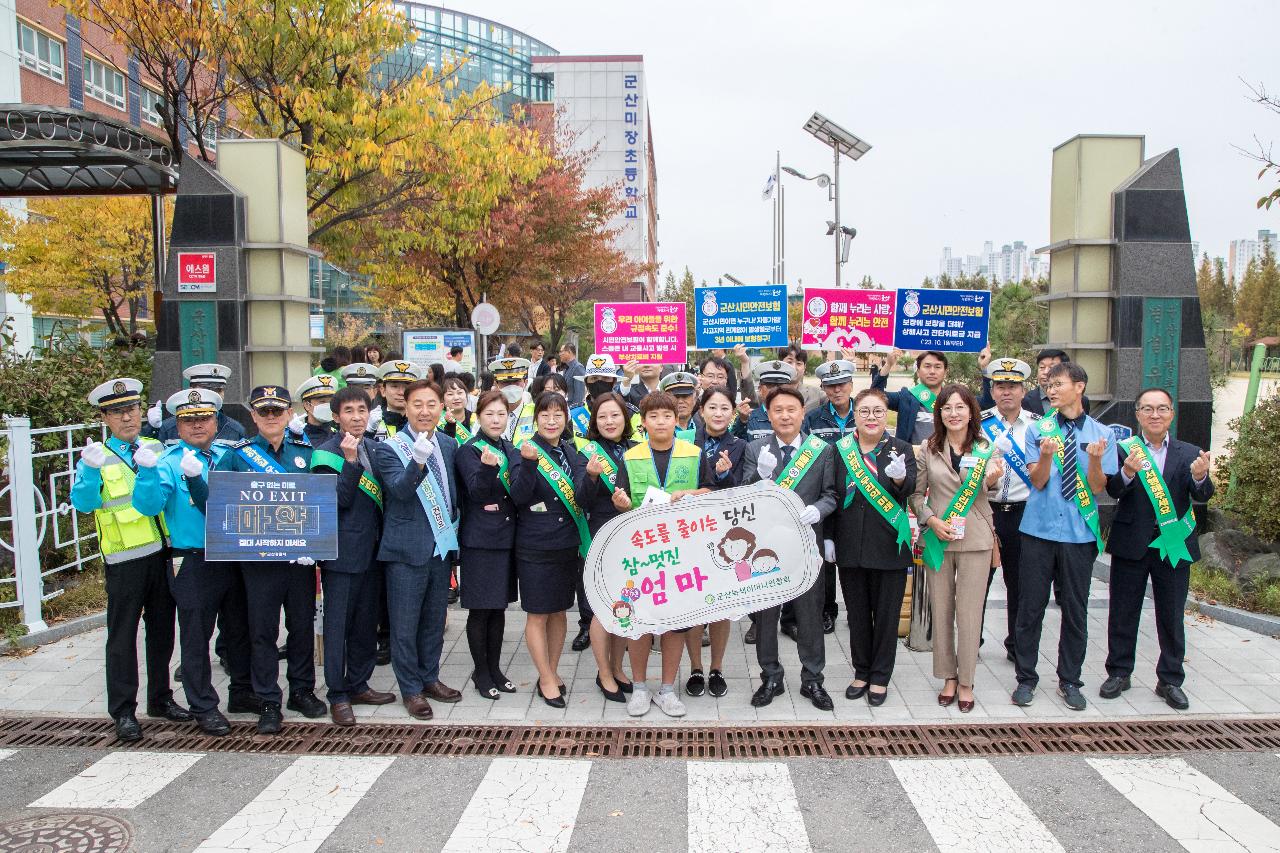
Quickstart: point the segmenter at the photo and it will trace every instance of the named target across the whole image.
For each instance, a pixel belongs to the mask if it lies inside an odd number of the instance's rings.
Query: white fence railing
[[[78,571],[99,558],[96,530],[92,519],[73,510],[69,498],[79,452],[88,439],[104,440],[105,434],[102,424],[83,424],[33,429],[28,418],[6,418],[0,431],[5,451],[3,472],[0,476],[0,534],[0,548],[12,554],[13,576],[0,576],[0,589],[11,583],[15,588],[13,600],[0,602],[0,608],[19,608],[29,634],[46,630],[41,603],[61,593],[61,589],[45,594],[45,579],[62,572]],[[43,560],[42,549],[48,554]]]

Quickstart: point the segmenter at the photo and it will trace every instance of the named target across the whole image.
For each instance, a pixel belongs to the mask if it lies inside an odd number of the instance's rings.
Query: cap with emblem
[[[301,401],[326,399],[333,396],[336,392],[336,381],[330,374],[318,374],[307,379],[298,387],[297,396]]]
[[[107,381],[97,386],[88,394],[88,402],[103,411],[110,411],[116,409],[123,409],[140,403],[143,386],[140,381],[130,378],[120,378]]]
[[[214,391],[203,388],[192,388],[177,392],[170,396],[166,402],[166,407],[169,413],[180,419],[187,418],[202,418],[216,415],[221,409],[223,404],[222,397]]]
[[[498,359],[489,363],[488,368],[497,383],[508,383],[527,379],[530,363],[527,359],[511,357]]]
[[[292,407],[292,400],[288,390],[282,386],[274,385],[256,386],[250,393],[249,404],[254,410],[259,411],[266,409],[279,408],[286,409]]]
[[[698,379],[690,372],[674,372],[662,378],[659,383],[659,390],[679,396],[685,396],[695,394]]]
[[[989,362],[984,371],[984,375],[992,382],[1005,382],[1024,383],[1032,374],[1032,369],[1026,362],[1019,359],[1009,358],[994,358]]]
[[[777,360],[759,362],[754,371],[757,383],[764,384],[785,385],[795,381],[796,375],[794,367],[785,361]]]
[[[231,368],[215,363],[206,363],[191,366],[183,370],[183,376],[189,386],[207,386],[216,391],[220,391],[225,388],[232,373]]]
[[[383,363],[377,373],[378,379],[383,382],[402,382],[407,383],[423,379],[423,371],[413,363],[401,360],[397,360]]]
[[[847,360],[836,360],[822,363],[815,371],[815,375],[823,386],[837,385],[851,382],[855,371],[855,366]]]
[[[371,364],[363,362],[349,364],[341,369],[342,379],[349,385],[364,386],[371,386],[377,382],[377,368]]]
[[[608,380],[615,381],[619,379],[616,365],[612,356],[608,354],[592,354],[585,363],[585,374],[575,376],[574,378],[585,383],[586,382]]]

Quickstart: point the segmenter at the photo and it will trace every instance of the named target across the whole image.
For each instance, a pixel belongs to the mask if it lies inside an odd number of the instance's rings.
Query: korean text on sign
[[[595,303],[595,352],[612,355],[620,364],[633,361],[658,364],[683,363],[687,358],[686,335],[686,307],[684,303],[647,302]]]
[[[948,352],[980,352],[987,344],[991,298],[990,291],[908,288],[897,291],[897,324],[894,345],[905,350],[928,350]]]

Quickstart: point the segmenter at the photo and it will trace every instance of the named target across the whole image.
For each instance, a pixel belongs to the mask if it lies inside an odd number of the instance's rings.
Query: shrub
[[[96,410],[86,401],[87,394],[97,385],[114,377],[128,376],[141,380],[146,387],[151,382],[152,351],[146,348],[110,348],[96,349],[83,342],[67,344],[42,358],[35,355],[17,356],[7,349],[0,357],[0,416],[29,417],[35,428],[86,422],[97,419]],[[151,399],[144,392],[144,400]]]
[[[1224,506],[1238,521],[1242,528],[1269,543],[1280,539],[1280,455],[1280,397],[1271,397],[1259,403],[1251,413],[1231,422],[1230,426],[1237,436],[1227,442],[1224,464],[1217,466],[1218,489],[1224,492],[1230,475],[1236,475],[1236,487],[1225,499]]]

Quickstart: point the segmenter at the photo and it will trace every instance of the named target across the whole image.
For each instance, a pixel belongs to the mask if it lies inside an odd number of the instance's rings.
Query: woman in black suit
[[[626,450],[634,445],[629,413],[624,397],[615,392],[609,392],[594,398],[587,438],[578,442],[581,451],[590,459],[597,454],[607,457],[611,472],[603,470],[597,478],[594,497],[587,506],[589,531],[593,538],[604,525],[620,513],[619,506],[629,507],[628,489],[623,459]],[[627,642],[624,638],[608,634],[597,616],[593,616],[590,626],[591,648],[598,667],[597,686],[608,701],[626,702],[626,694],[632,693],[632,685],[623,672],[622,664]]]
[[[735,414],[734,398],[726,386],[718,385],[706,388],[699,399],[696,420],[695,442],[702,451],[700,482],[711,482],[716,490],[740,485],[742,459],[749,443],[729,433]],[[703,629],[696,626],[685,634],[685,642],[690,661],[690,674],[684,690],[689,696],[700,696],[707,692],[716,697],[726,696],[728,685],[722,671],[724,656],[731,633],[730,620],[721,620],[706,626],[710,636],[711,661],[709,674],[704,677],[702,666],[702,645]]]
[[[876,707],[884,703],[895,660],[897,629],[907,576],[912,560],[911,541],[900,545],[898,532],[852,481],[848,455],[855,447],[863,470],[873,477],[880,491],[897,505],[902,524],[906,524],[906,502],[916,483],[916,458],[910,444],[886,433],[888,406],[887,396],[878,389],[865,389],[856,396],[852,405],[857,430],[836,444],[838,509],[835,514],[836,541],[823,544],[837,565],[850,629],[850,649],[855,678],[845,692],[850,700],[866,695],[868,703]]]
[[[457,453],[456,460],[462,515],[459,541],[466,582],[461,589],[461,605],[469,611],[466,626],[467,639],[474,666],[473,682],[480,695],[497,700],[502,692],[515,692],[515,685],[500,670],[506,606],[518,597],[513,558],[516,511],[502,476],[519,464],[519,454],[511,443],[502,437],[507,421],[507,406],[500,392],[492,389],[478,400],[477,433]]]
[[[518,464],[512,467],[511,497],[517,508],[517,540],[515,552],[521,604],[527,615],[525,639],[539,676],[538,694],[550,707],[565,708],[564,687],[557,670],[566,635],[566,612],[573,602],[577,581],[583,570],[583,541],[586,530],[585,508],[594,498],[596,480],[602,468],[597,459],[589,462],[575,447],[567,432],[568,408],[565,396],[550,390],[537,397],[534,412],[536,435],[521,445]],[[562,495],[551,483],[553,477],[570,494]],[[576,518],[582,521],[581,531]]]

